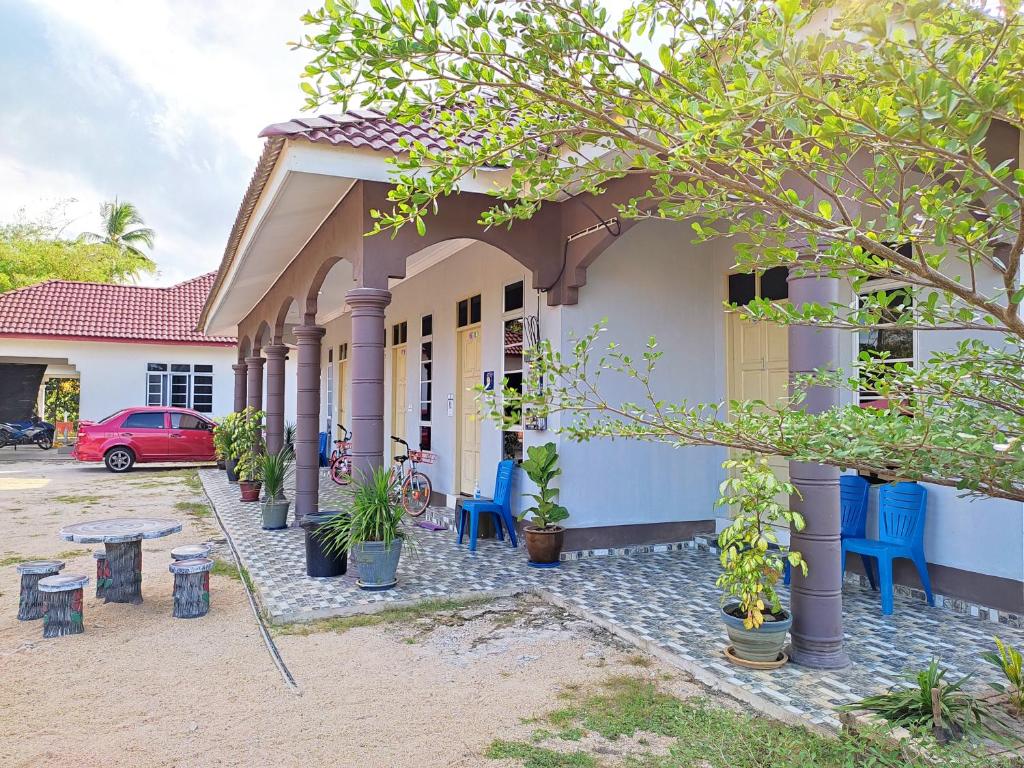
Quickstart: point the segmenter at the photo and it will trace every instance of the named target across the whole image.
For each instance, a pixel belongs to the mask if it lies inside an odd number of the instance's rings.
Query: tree
[[[152,249],[156,233],[150,228],[144,227],[145,222],[134,205],[129,201],[119,202],[116,198],[111,202],[103,203],[101,207],[101,216],[103,220],[103,234],[83,233],[85,241],[106,243],[137,257],[145,257],[139,246],[143,245]]]
[[[0,225],[0,291],[7,291],[54,279],[82,281],[123,283],[141,274],[154,272],[157,266],[146,256],[122,250],[106,243],[91,243],[78,239],[69,239],[63,236],[64,225],[59,205],[36,220],[28,219],[22,211],[15,221]]]
[[[566,190],[599,196],[627,177],[641,176],[645,189],[619,205],[619,216],[690,221],[697,241],[728,236],[735,243],[738,265],[754,272],[785,265],[792,273],[842,278],[858,292],[876,278],[897,281],[901,290],[869,292],[854,308],[842,302],[793,306],[761,300],[735,310],[754,320],[865,332],[919,329],[970,332],[963,342],[913,367],[864,352],[855,375],[824,371],[802,378],[790,403],[665,403],[649,387],[660,354],[654,339],[635,359],[613,344],[603,345],[599,327],[563,356],[542,344],[531,367],[532,386],[514,405],[563,414],[563,431],[575,439],[622,436],[682,445],[712,444],[922,480],[1024,501],[1024,326],[1020,270],[1024,239],[1024,172],[1016,158],[1024,105],[1022,20],[1016,0],[992,12],[979,0],[711,0],[701,3],[637,0],[615,20],[597,0],[406,0],[402,2],[331,0],[304,18],[315,29],[301,43],[314,54],[303,83],[311,106],[357,100],[409,123],[427,120],[447,142],[441,151],[413,142],[395,163],[394,210],[377,212],[376,233],[423,222],[464,179],[484,167],[508,166],[510,181],[481,222],[495,227],[528,218]],[[805,388],[815,383],[856,388],[864,382],[888,400],[888,408],[838,407],[816,415],[801,407]],[[646,394],[639,403],[608,403],[599,382],[608,375],[630,376]]]

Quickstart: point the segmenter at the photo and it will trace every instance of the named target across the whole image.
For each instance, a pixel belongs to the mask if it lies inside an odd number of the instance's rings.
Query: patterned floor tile
[[[1024,646],[1024,631],[949,612],[897,596],[894,616],[882,617],[877,593],[847,585],[844,592],[845,647],[853,663],[846,669],[824,673],[791,664],[771,673],[736,668],[723,662],[724,628],[717,618],[719,594],[713,583],[719,566],[715,555],[692,548],[619,557],[598,557],[564,562],[558,569],[540,570],[526,566],[525,551],[496,540],[481,540],[474,554],[456,543],[454,529],[432,532],[412,527],[413,546],[401,556],[398,587],[381,593],[360,591],[351,575],[332,579],[309,578],[305,573],[303,530],[262,531],[257,504],[240,502],[237,486],[227,484],[223,471],[200,470],[204,487],[259,592],[261,602],[273,622],[292,621],[356,612],[429,598],[541,590],[575,610],[643,639],[658,650],[700,667],[814,723],[838,727],[835,705],[855,701],[895,683],[901,671],[925,665],[935,656],[956,676],[975,672],[981,681],[992,676],[979,654],[991,647],[993,630],[1018,647]],[[322,477],[320,509],[337,509],[347,505],[348,492]],[[450,523],[451,510],[431,508],[429,518]],[[783,602],[788,602],[788,592],[782,588]]]

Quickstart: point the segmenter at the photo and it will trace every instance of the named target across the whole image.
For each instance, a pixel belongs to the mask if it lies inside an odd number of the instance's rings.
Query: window
[[[915,334],[912,329],[892,328],[875,329],[858,331],[857,338],[857,357],[866,354],[873,359],[886,355],[884,365],[888,366],[903,363],[913,366],[915,355]],[[913,310],[913,294],[907,286],[870,280],[858,297],[858,306],[866,306],[866,300],[873,296],[884,302],[886,308],[881,314],[881,322],[893,323],[910,315]],[[881,399],[874,389],[867,373],[863,371],[858,396],[858,404],[866,405]]]
[[[338,348],[338,361],[344,361],[348,359],[348,343],[341,343]]]
[[[401,322],[392,326],[392,346],[398,346],[407,343],[408,331],[408,322]]]
[[[748,273],[737,273],[728,275],[728,303],[743,306],[750,303],[756,297],[774,301],[788,300],[788,268],[784,266],[778,266],[767,270],[760,274]]]
[[[185,364],[147,363],[146,404],[150,406],[170,406],[188,408],[204,413],[213,413],[213,366],[209,364]]]
[[[333,348],[328,348],[328,361],[326,381],[327,391],[327,406],[326,431],[328,435],[332,434],[331,423],[331,417],[334,412],[334,379]]]
[[[432,398],[433,348],[432,337],[429,333],[421,336],[420,369],[420,422],[429,425],[432,419]],[[432,315],[422,317],[421,329],[432,330]],[[423,443],[423,428],[421,425],[421,447],[425,450],[429,449],[430,427],[426,426],[427,445]]]
[[[458,302],[457,307],[457,327],[460,328],[481,322],[481,297],[479,294]]]
[[[521,393],[523,386],[524,360],[524,320],[523,313],[524,284],[522,280],[504,287],[505,313],[503,321],[503,375],[506,387]],[[521,423],[521,415],[507,410],[506,415],[515,417],[519,424],[516,428],[502,432],[502,458],[521,461],[523,456],[523,431]]]
[[[209,423],[191,414],[170,413],[171,429],[196,430],[204,431],[209,429]]]
[[[163,429],[165,426],[165,412],[160,411],[156,412],[150,411],[133,413],[127,416],[122,424],[122,428],[151,429]]]

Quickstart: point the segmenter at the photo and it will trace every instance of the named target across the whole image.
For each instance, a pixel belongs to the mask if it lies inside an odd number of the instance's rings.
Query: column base
[[[809,648],[798,648],[795,644],[791,643],[786,646],[785,651],[793,663],[810,668],[828,670],[840,669],[850,666],[852,662],[842,647],[837,649],[823,648],[819,649]]]

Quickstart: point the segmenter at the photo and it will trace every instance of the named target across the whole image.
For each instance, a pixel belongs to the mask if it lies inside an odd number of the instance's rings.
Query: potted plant
[[[318,528],[317,533],[327,554],[335,554],[347,550],[355,561],[360,578],[356,585],[365,590],[388,590],[397,583],[397,568],[405,536],[403,528],[405,511],[393,490],[389,471],[384,467],[375,469],[369,480],[364,479],[355,483],[355,490],[350,513],[336,515]]]
[[[779,546],[775,526],[785,524],[800,530],[805,525],[802,516],[776,500],[781,496],[787,497],[797,492],[792,485],[778,479],[764,457],[746,455],[722,463],[730,476],[721,484],[718,505],[731,507],[734,515],[732,524],[720,533],[718,540],[723,571],[715,583],[723,592],[721,613],[731,644],[726,650],[727,657],[735,663],[765,669],[781,666],[788,659],[782,651],[792,621],[792,615],[783,608],[775,587],[784,570],[786,561],[806,575],[807,566],[800,553]]]
[[[292,456],[287,447],[283,447],[278,453],[263,453],[258,460],[259,465],[258,469],[262,482],[264,497],[261,507],[262,517],[262,526],[264,530],[279,530],[287,527],[287,519],[290,503],[284,496],[284,486]]]
[[[234,470],[238,474],[242,502],[258,502],[261,485],[260,466],[261,457],[265,454],[262,426],[264,413],[250,406],[237,414],[232,443],[232,452],[238,460]]]
[[[552,441],[542,445],[528,448],[527,457],[522,463],[522,468],[537,487],[537,493],[524,494],[534,500],[534,505],[523,510],[518,516],[519,521],[530,515],[530,524],[524,530],[530,565],[541,567],[553,567],[558,565],[564,541],[564,527],[556,524],[570,517],[567,509],[556,502],[559,491],[550,484],[561,474],[561,469],[557,467],[558,457],[556,446]]]
[[[213,441],[219,467],[222,462],[229,482],[238,482],[238,477],[234,470],[238,460],[234,450],[234,435],[238,417],[238,413],[232,412],[221,419],[214,425],[213,434]]]

